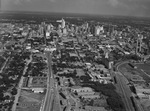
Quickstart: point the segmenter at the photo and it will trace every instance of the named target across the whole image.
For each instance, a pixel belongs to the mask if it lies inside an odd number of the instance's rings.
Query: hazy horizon
[[[114,16],[112,15],[122,16],[126,16],[145,17],[150,17],[150,0],[1,0],[1,11],[16,11],[33,12],[37,12],[56,13],[64,13],[69,14],[67,13],[79,14],[98,15],[109,15]]]

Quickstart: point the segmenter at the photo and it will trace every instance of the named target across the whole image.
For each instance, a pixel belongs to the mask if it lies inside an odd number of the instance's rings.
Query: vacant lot
[[[142,77],[147,83],[150,83],[150,77],[145,74],[146,73],[148,73],[148,71],[150,75],[150,65],[149,63],[149,67],[147,63],[146,65],[144,64],[139,64],[135,65],[137,66],[137,69],[132,68],[127,64],[125,64],[120,67],[121,70],[128,79],[132,76],[130,75],[138,75]],[[142,68],[143,71],[141,71]]]
[[[85,74],[83,70],[84,69],[76,69],[77,73],[77,76],[85,76]]]
[[[46,77],[41,78],[43,77],[34,77],[32,80],[32,87],[46,87],[47,79]]]
[[[150,74],[150,63],[147,63],[143,64],[136,64],[136,65],[138,69],[143,69],[149,76]]]
[[[43,97],[44,99],[44,94],[36,94],[31,91],[23,90],[22,89],[21,96],[19,98],[19,102],[17,103],[19,103],[17,107],[16,111],[39,111],[40,109],[41,104]]]

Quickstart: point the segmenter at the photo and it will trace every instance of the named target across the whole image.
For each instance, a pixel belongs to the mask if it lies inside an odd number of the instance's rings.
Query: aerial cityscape
[[[150,111],[150,32],[150,22],[149,15],[141,14],[134,15],[120,14],[121,13],[103,14],[94,13],[94,14],[84,12],[84,4],[80,14],[75,7],[74,9],[77,13],[72,12],[72,10],[65,12],[64,10],[60,11],[55,9],[49,12],[41,10],[32,9],[26,10],[25,7],[27,3],[31,3],[32,0],[25,0],[23,5],[21,0],[14,0],[15,6],[22,6],[22,10],[17,10],[12,6],[7,10],[8,3],[13,1],[6,0],[5,2],[1,0],[0,23],[0,111]],[[117,6],[121,3],[117,0],[110,0],[111,6]],[[60,0],[50,0],[51,4],[55,4]],[[143,0],[145,4],[150,2],[145,2],[148,0]]]

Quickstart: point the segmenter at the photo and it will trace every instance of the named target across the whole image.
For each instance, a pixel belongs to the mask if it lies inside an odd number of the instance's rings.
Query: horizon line
[[[121,17],[135,18],[145,18],[149,19],[150,17],[148,16],[136,16],[122,15],[117,15],[113,14],[115,15],[105,14],[93,14],[89,13],[91,14],[87,13],[78,13],[64,12],[55,12],[41,11],[23,11],[19,10],[21,11],[17,10],[18,11],[14,10],[0,10],[0,14],[3,13],[20,13],[21,12],[22,13],[23,12],[28,14],[33,13],[37,13],[41,14],[39,13],[52,14],[73,14],[77,15],[90,16],[109,16],[116,17],[114,16],[118,17],[116,16]]]

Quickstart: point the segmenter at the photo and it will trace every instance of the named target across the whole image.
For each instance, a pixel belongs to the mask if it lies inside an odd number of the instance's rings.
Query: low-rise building
[[[72,89],[72,92],[78,92],[76,93],[85,92],[93,92],[93,89],[89,87],[85,87],[75,86],[76,87],[72,87],[71,91]]]
[[[93,99],[100,98],[99,94],[98,93],[94,93],[92,94],[86,94],[81,96],[82,98],[87,99]]]
[[[85,109],[81,111],[107,111],[104,107],[100,107],[90,106],[85,106]]]
[[[150,99],[150,95],[145,94],[141,93],[138,93],[137,96],[141,99]]]
[[[32,88],[32,91],[35,93],[43,93],[44,92],[44,88]]]

